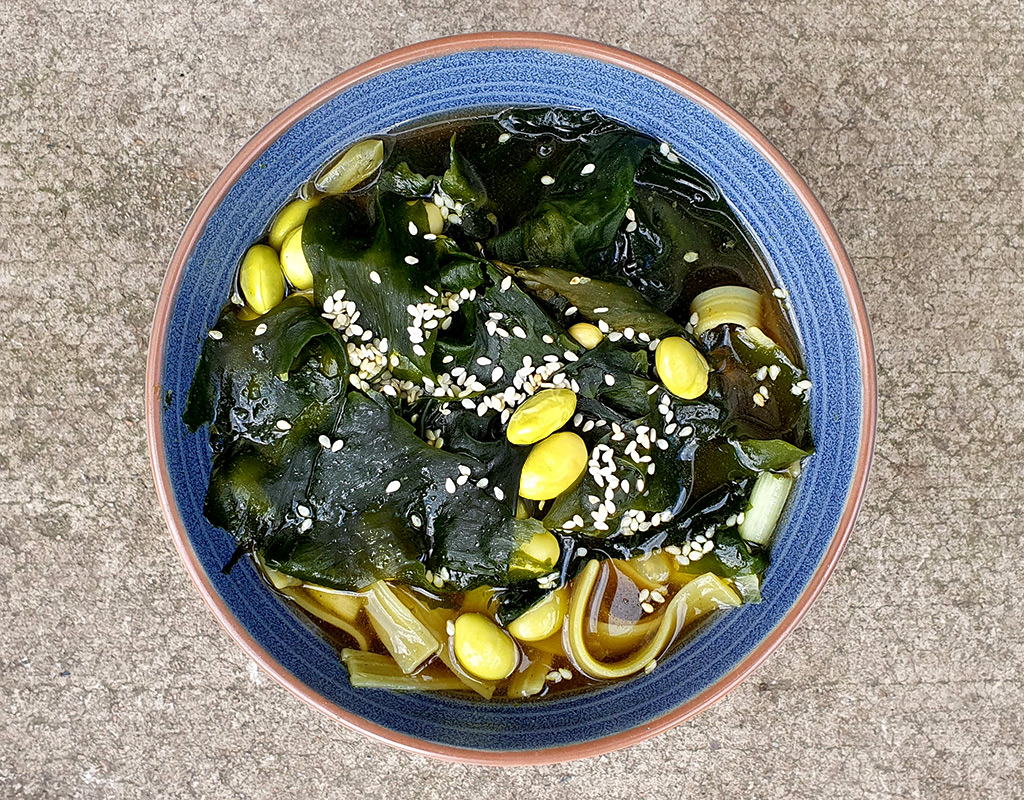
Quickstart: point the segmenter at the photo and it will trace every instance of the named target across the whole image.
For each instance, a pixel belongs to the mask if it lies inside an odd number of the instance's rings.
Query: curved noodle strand
[[[571,597],[568,616],[568,638],[571,654],[578,668],[592,678],[609,680],[628,676],[642,670],[657,657],[675,635],[679,627],[679,606],[685,604],[687,597],[684,593],[677,593],[668,603],[656,632],[649,642],[633,655],[614,663],[604,663],[597,660],[589,651],[584,640],[584,622],[600,567],[598,560],[590,560],[579,575]]]

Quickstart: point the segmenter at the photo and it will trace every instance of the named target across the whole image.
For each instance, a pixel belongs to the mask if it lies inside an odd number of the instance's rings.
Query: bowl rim
[[[874,354],[866,308],[849,259],[829,218],[797,171],[759,130],[722,100],[689,79],[654,61],[609,45],[557,34],[500,31],[457,35],[420,42],[377,56],[327,81],[281,111],[240,149],[207,189],[190,218],[172,256],[157,301],[147,357],[145,406],[149,455],[160,505],[178,552],[188,572],[215,617],[247,655],[286,689],[330,718],[373,739],[418,754],[449,761],[496,766],[545,765],[604,754],[642,742],[702,713],[746,679],[782,642],[799,623],[830,577],[849,537],[867,486],[877,422],[877,389]],[[741,135],[788,184],[816,227],[837,269],[850,310],[859,349],[862,384],[860,440],[850,490],[833,540],[807,585],[779,623],[758,646],[713,685],[661,717],[640,726],[589,741],[547,749],[515,751],[475,750],[430,742],[390,730],[347,711],[304,684],[279,664],[240,624],[201,567],[178,511],[164,457],[162,422],[162,379],[167,328],[188,260],[210,217],[239,177],[293,124],[350,87],[396,68],[457,53],[477,51],[531,49],[583,57],[635,72],[667,87],[711,112]]]

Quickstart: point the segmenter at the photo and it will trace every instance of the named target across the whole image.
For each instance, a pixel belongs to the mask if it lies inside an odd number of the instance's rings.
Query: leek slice
[[[526,698],[539,694],[544,688],[547,676],[554,658],[553,654],[543,651],[536,651],[530,650],[528,654],[529,665],[521,669],[512,676],[507,691],[508,698]]]
[[[290,587],[279,590],[311,615],[346,633],[353,638],[361,650],[369,650],[369,641],[363,631],[355,625],[312,600],[302,588]]]
[[[433,669],[428,668],[415,674],[406,674],[392,658],[379,654],[347,649],[342,650],[341,658],[347,669],[352,686],[358,688],[388,689],[398,691],[451,691],[463,688],[459,680],[445,670]]]
[[[735,324],[745,328],[760,326],[762,298],[759,293],[746,287],[736,286],[721,286],[702,292],[691,301],[690,312],[698,317],[693,332],[697,336],[722,324]]]
[[[440,651],[442,644],[415,616],[384,581],[377,581],[370,586],[366,593],[366,610],[372,625],[380,640],[406,674],[412,673],[426,660]]]
[[[795,480],[789,475],[764,472],[759,475],[755,483],[742,521],[738,527],[738,532],[744,540],[763,546],[768,543],[780,517]]]
[[[346,621],[354,623],[364,607],[366,598],[361,594],[333,590],[307,583],[304,588],[312,600]]]

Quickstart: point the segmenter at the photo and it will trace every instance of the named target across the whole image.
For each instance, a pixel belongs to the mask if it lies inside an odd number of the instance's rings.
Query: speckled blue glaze
[[[712,113],[657,82],[623,68],[580,57],[537,50],[496,50],[457,54],[405,66],[366,81],[317,108],[286,133],[252,165],[213,214],[187,265],[168,330],[163,388],[172,394],[163,416],[165,453],[175,500],[202,568],[244,628],[287,670],[330,701],[382,727],[433,743],[485,751],[524,751],[575,744],[633,729],[664,715],[724,677],[774,629],[805,588],[832,541],[849,492],[860,438],[862,392],[858,343],[843,286],[821,236],[788,184],[741,135]],[[533,104],[591,108],[673,145],[681,155],[713,178],[762,245],[780,284],[787,289],[814,385],[812,415],[817,452],[807,465],[775,543],[762,603],[723,614],[701,629],[652,673],[587,693],[522,704],[352,689],[333,649],[263,588],[251,566],[244,562],[227,576],[220,571],[234,549],[232,538],[207,523],[201,512],[211,464],[206,434],[188,435],[179,418],[204,337],[227,297],[239,257],[296,187],[348,143],[420,117],[474,107]]]

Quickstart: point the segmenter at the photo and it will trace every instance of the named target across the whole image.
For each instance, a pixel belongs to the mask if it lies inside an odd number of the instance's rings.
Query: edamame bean
[[[317,198],[297,199],[287,204],[274,219],[269,232],[269,244],[276,249],[280,250],[288,234],[303,223],[309,210],[319,202]]]
[[[512,444],[523,445],[534,444],[559,429],[571,418],[576,408],[577,398],[575,393],[568,389],[546,389],[538,392],[516,409],[509,420],[506,433],[508,439]]]
[[[254,245],[248,250],[243,259],[240,270],[240,284],[242,293],[249,307],[258,314],[263,315],[283,300],[285,289],[284,279],[277,252],[271,247],[264,245]]]
[[[586,468],[588,455],[586,444],[578,435],[572,432],[560,432],[552,435],[535,445],[527,457],[521,473],[520,484],[520,494],[527,499],[540,500],[553,499],[574,485]]]
[[[303,226],[299,225],[290,232],[286,237],[283,244],[280,257],[281,267],[290,284],[297,289],[304,290],[313,288],[313,277],[305,257],[302,245],[302,238]]]
[[[596,326],[592,324],[583,322],[572,325],[568,330],[569,334],[580,344],[588,349],[593,349],[603,340],[604,336],[600,329]]]
[[[695,399],[707,392],[709,367],[703,356],[695,347],[682,337],[667,337],[660,342],[655,352],[655,363],[658,374],[667,390],[681,399]]]
[[[426,216],[430,233],[436,236],[443,232],[444,224],[444,218],[439,207],[432,202],[425,201],[424,204]]]
[[[558,562],[561,554],[561,549],[557,538],[549,531],[536,532],[529,542],[525,542],[519,549],[525,556],[535,562],[552,567]]]
[[[356,187],[375,174],[383,162],[384,144],[380,139],[368,139],[353,145],[340,156],[315,182],[316,189],[326,194],[334,195],[346,192]]]
[[[472,675],[483,680],[501,680],[509,676],[514,670],[518,662],[518,650],[513,640],[490,619],[480,613],[469,613],[460,615],[455,622],[453,644],[455,654],[461,666]]]
[[[532,606],[508,625],[508,630],[517,640],[529,642],[539,641],[552,635],[561,627],[568,606],[567,593],[567,587],[562,587],[553,591]]]

